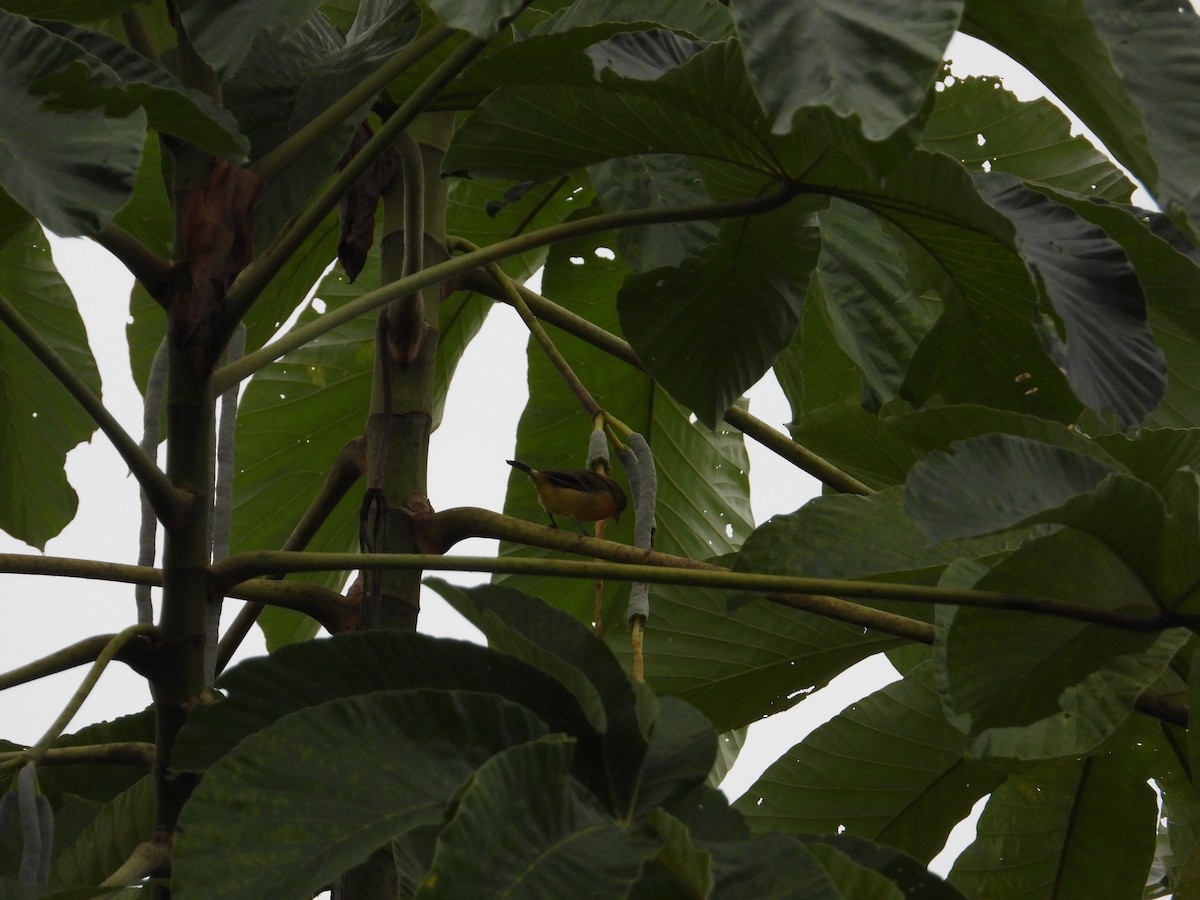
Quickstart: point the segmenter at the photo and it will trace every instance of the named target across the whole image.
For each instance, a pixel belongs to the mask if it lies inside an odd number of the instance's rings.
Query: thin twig
[[[106,634],[86,638],[26,664],[0,674],[0,691],[64,671],[94,661],[111,641],[114,635]]]

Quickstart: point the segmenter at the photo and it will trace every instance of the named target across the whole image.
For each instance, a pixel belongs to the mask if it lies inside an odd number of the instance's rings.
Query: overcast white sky
[[[434,434],[430,456],[430,496],[435,508],[470,505],[501,509],[518,417],[525,401],[525,331],[512,309],[497,305],[465,356],[452,385],[441,428]],[[62,579],[48,592],[43,579],[0,574],[0,593],[7,623],[0,631],[0,670],[8,670],[87,636],[118,631],[135,620],[132,586]],[[84,240],[53,241],[55,261],[77,297],[101,371],[104,401],[131,434],[141,436],[141,399],[130,378],[124,332],[131,279],[111,256]],[[46,546],[46,554],[135,563],[139,513],[136,484],[105,438],[98,435],[68,455],[68,474],[81,499],[76,520]],[[753,726],[745,751],[723,785],[732,798],[740,795],[779,754],[852,702],[896,677],[883,659],[868,660],[789,711]],[[80,668],[0,693],[0,738],[33,743],[58,714],[86,670]],[[751,461],[752,497],[756,524],[777,513],[794,511],[818,491],[813,480],[747,440]],[[109,668],[77,717],[72,728],[141,709],[150,701],[145,682],[118,664]],[[983,44],[960,36],[947,52],[957,74],[1004,75],[1005,85],[1026,100],[1043,94],[1040,85],[1021,68]],[[427,590],[420,630],[441,635],[476,638],[479,634]],[[751,412],[782,430],[791,414],[773,378],[751,391]],[[943,872],[969,837],[972,825],[965,825],[948,842],[954,849],[936,862]],[[495,542],[473,541],[455,548],[458,554],[493,555]],[[0,532],[0,552],[35,552],[30,548]],[[265,652],[257,629],[243,646],[243,654]],[[485,581],[485,575],[443,573],[467,585]],[[507,436],[493,447],[479,448],[480,434]],[[226,603],[226,623],[240,604]]]

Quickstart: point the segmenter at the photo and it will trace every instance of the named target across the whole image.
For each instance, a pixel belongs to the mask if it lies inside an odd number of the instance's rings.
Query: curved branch
[[[0,691],[23,684],[94,661],[104,649],[115,635],[107,634],[86,638],[31,662],[0,674]]]
[[[621,227],[744,216],[780,208],[801,191],[801,185],[785,183],[772,193],[749,199],[702,205],[663,207],[605,214],[567,222],[512,237],[429,267],[411,276],[380,287],[326,313],[312,323],[294,328],[275,341],[217,370],[212,377],[213,390],[220,393],[291,351],[327,333],[364,313],[374,310],[401,296],[461,275],[471,270],[506,257],[560,241]],[[263,270],[256,270],[257,262],[244,270],[230,290],[229,296],[257,294],[259,279],[273,277],[274,271],[263,261]]]
[[[109,222],[92,239],[116,257],[159,305],[163,305],[171,277],[171,264],[156,254],[136,237],[113,222]]]
[[[191,501],[190,495],[177,491],[165,474],[121,426],[87,384],[4,297],[0,295],[0,319],[45,367],[79,404],[111,442],[145,492],[161,522],[170,523],[178,519]]]

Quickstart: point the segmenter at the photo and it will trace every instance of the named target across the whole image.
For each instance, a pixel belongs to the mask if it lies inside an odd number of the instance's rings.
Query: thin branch
[[[590,418],[594,419],[603,413],[601,408],[547,333],[517,290],[513,281],[507,277],[497,264],[493,263],[488,265],[488,271],[494,280],[499,284],[509,303],[514,307],[550,362],[558,372]]]
[[[128,627],[112,637],[105,648],[98,657],[81,684],[57,718],[37,743],[23,753],[23,758],[38,761],[47,751],[52,743],[61,735],[94,687],[106,666],[121,650],[130,641],[138,637],[153,635],[156,631],[155,627],[141,624]]]
[[[269,182],[277,178],[316,144],[327,137],[330,130],[363,106],[368,104],[395,79],[411,68],[456,32],[446,25],[438,24],[390,57],[357,85],[249,167],[264,180]]]
[[[169,262],[156,254],[136,237],[113,222],[109,222],[93,239],[115,256],[158,303],[162,305],[169,286],[171,275],[171,266]]]
[[[353,630],[357,624],[359,609],[357,604],[335,591],[320,585],[263,578],[245,581],[225,591],[226,596],[249,600],[261,608],[267,606],[291,610],[302,613],[312,618],[333,635]],[[220,647],[218,647],[218,665],[220,662]]]
[[[190,496],[176,491],[168,478],[122,427],[86,383],[4,297],[0,295],[0,320],[6,324],[26,348],[39,360],[78,403],[108,438],[145,491],[160,520],[168,524],[177,520],[190,501]]]
[[[88,745],[84,745],[47,749],[38,761],[40,765],[104,764],[134,766],[150,771],[154,761],[154,744],[147,742],[127,741]],[[24,760],[26,751],[12,751],[0,754],[0,767]]]
[[[305,553],[259,551],[235,555],[211,567],[213,577],[224,583],[236,583],[258,575],[294,572],[364,569],[421,569],[584,578],[721,588],[749,593],[810,595],[819,594],[879,601],[894,601],[952,605],[1034,613],[1087,622],[1135,632],[1157,631],[1174,623],[1169,615],[1148,616],[1085,607],[1051,598],[1005,592],[946,588],[894,583],[757,574],[659,564],[643,565],[575,560],[473,557],[446,557],[439,554],[389,554]],[[611,543],[579,535],[579,543],[589,546]],[[673,558],[650,550],[638,552],[660,558]]]
[[[724,420],[794,465],[835,490],[844,493],[863,495],[874,494],[874,490],[759,419],[737,406],[731,406],[724,413]]]
[[[387,120],[380,129],[334,178],[327,188],[293,219],[272,246],[241,272],[226,294],[226,319],[229,327],[241,320],[261,292],[362,175],[426,107],[430,100],[488,45],[485,41],[471,38],[458,48],[425,79]],[[417,284],[402,291],[393,291],[376,306],[425,286]],[[221,392],[238,382],[240,377],[214,385],[214,390]],[[242,359],[243,364],[257,354],[250,354]],[[237,368],[240,363],[235,363],[225,369]],[[261,366],[250,368],[250,375]],[[436,278],[426,284],[436,283]]]
[[[162,586],[162,571],[152,567],[113,563],[107,561],[48,556],[37,554],[0,554],[0,573],[30,575],[44,575],[79,578],[133,584],[144,584],[152,586]]]
[[[94,661],[115,635],[107,634],[86,638],[31,662],[0,674],[0,691],[23,684]]]
[[[216,371],[212,377],[213,390],[222,391],[248,377],[289,352],[398,297],[461,275],[489,263],[559,241],[621,227],[743,216],[778,209],[800,192],[800,185],[785,182],[773,193],[754,198],[710,204],[654,208],[606,214],[566,222],[506,239],[426,268],[412,276],[390,283],[327,312],[313,322],[293,329],[275,341]],[[231,290],[247,296],[257,291],[259,277],[274,275],[264,269],[248,275],[257,263],[245,269]]]

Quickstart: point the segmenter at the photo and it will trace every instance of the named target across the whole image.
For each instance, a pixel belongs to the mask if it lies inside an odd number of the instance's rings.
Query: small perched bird
[[[508,464],[527,474],[534,484],[539,504],[548,514],[552,527],[558,528],[553,514],[565,515],[579,522],[596,522],[610,517],[619,522],[619,514],[627,505],[626,494],[618,483],[610,477],[588,470],[537,470],[520,461],[508,460]]]

